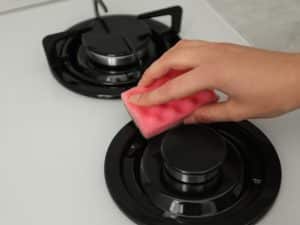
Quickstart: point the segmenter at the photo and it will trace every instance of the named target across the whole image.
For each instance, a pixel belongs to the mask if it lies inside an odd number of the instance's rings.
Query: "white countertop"
[[[78,22],[93,16],[93,10],[90,1],[72,0],[0,16],[0,88],[0,225],[95,225],[106,224],[117,225],[134,224],[122,214],[110,197],[106,188],[103,171],[104,159],[108,145],[120,128],[130,120],[120,101],[100,100],[84,97],[68,91],[55,80],[50,72],[41,43],[43,37],[49,34],[61,31]],[[273,209],[259,224],[264,225],[292,225],[299,224],[300,216],[297,209],[300,201],[300,177],[299,173],[300,151],[299,147],[300,137],[300,112],[295,112],[284,117],[272,120],[257,121],[258,126],[271,138],[279,153],[283,168],[283,183],[280,195]],[[177,0],[127,0],[125,4],[120,4],[120,0],[106,0],[111,13],[140,13],[176,4],[180,5],[185,9],[181,37],[189,38],[247,43],[229,26],[202,0],[191,0],[187,1]]]

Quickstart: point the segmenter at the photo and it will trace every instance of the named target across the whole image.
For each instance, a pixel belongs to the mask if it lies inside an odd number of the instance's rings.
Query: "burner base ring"
[[[113,199],[119,207],[127,216],[138,224],[160,224],[174,225],[185,224],[226,225],[246,225],[253,224],[265,215],[274,203],[279,191],[281,183],[281,165],[277,154],[273,146],[264,134],[257,128],[249,122],[245,121],[238,123],[221,123],[208,125],[228,140],[240,147],[246,148],[250,155],[246,156],[242,155],[247,159],[258,157],[261,163],[248,164],[247,160],[245,161],[248,168],[246,172],[246,184],[242,190],[238,190],[240,194],[239,200],[226,210],[213,215],[199,216],[181,216],[163,210],[155,205],[144,189],[143,184],[139,179],[140,174],[138,168],[147,144],[147,140],[142,137],[138,130],[132,122],[128,124],[116,135],[109,148],[106,156],[105,165],[105,177],[108,188]],[[251,146],[245,145],[251,143]]]

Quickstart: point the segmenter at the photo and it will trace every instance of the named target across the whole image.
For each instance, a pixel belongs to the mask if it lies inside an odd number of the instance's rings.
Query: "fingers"
[[[207,123],[218,122],[235,121],[239,121],[243,120],[243,114],[239,113],[239,107],[234,105],[231,101],[227,101],[229,102],[216,103],[208,105],[201,107],[197,110],[190,116],[184,120],[185,125],[186,124]]]
[[[147,93],[135,95],[131,97],[130,101],[135,104],[144,106],[161,104],[171,101],[169,100],[179,99],[184,97],[189,96],[199,91],[209,89],[213,89],[217,88],[216,80],[213,73],[205,72],[199,67],[173,79],[153,91]]]
[[[165,75],[171,70],[175,70],[180,71],[189,70],[197,66],[195,60],[191,60],[195,57],[190,57],[191,53],[186,50],[179,49],[181,50],[176,50],[169,52],[164,55],[150,66],[145,72],[143,76],[138,85],[139,86],[146,86],[150,84],[155,80]]]
[[[209,42],[199,41],[189,41],[183,40],[185,41],[180,41],[172,48],[164,54],[156,61],[144,72],[143,76],[138,85],[141,86],[146,86],[155,80],[163,76],[171,70],[187,70],[192,68],[196,66],[197,61],[197,57],[193,55],[195,47],[207,44]]]

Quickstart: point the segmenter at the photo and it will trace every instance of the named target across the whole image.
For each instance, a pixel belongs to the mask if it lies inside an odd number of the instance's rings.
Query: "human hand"
[[[150,66],[144,74],[138,86],[146,86],[155,80],[163,76],[170,70],[175,70],[188,71],[168,82],[159,88],[149,93],[140,95],[136,95],[131,98],[132,103],[148,106],[147,105],[161,104],[176,99],[191,95],[201,90],[210,89],[215,89],[220,91],[228,96],[228,100],[204,106],[195,111],[192,115],[185,119],[185,123],[232,121],[239,121],[252,118],[265,118],[277,116],[295,109],[300,106],[300,55],[298,54],[275,52],[263,50],[231,44],[182,40]]]

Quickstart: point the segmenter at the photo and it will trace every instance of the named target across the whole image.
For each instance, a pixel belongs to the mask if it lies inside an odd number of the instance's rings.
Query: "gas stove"
[[[55,49],[51,50],[50,58],[58,63],[49,71],[48,61],[41,41],[46,35],[60,31],[69,33],[69,26],[81,21],[96,21],[96,17],[90,19],[92,7],[89,1],[73,0],[30,9],[1,16],[0,23],[2,29],[0,47],[0,57],[4,63],[0,66],[0,99],[1,104],[0,131],[1,137],[0,145],[1,209],[0,224],[13,224],[36,225],[43,223],[66,225],[99,224],[125,225],[142,224],[231,224],[292,225],[299,223],[298,203],[300,186],[299,179],[299,127],[300,115],[299,111],[279,118],[238,123],[227,123],[192,126],[179,126],[150,140],[144,139],[132,122],[121,102],[117,100],[87,98],[78,94],[81,88],[74,90],[58,84],[61,75],[69,81],[73,78],[82,85],[94,83],[85,81],[90,78],[76,76],[68,70],[69,58],[65,55],[55,59],[56,49],[61,50],[66,40],[61,39]],[[130,0],[123,4],[118,0],[109,0],[109,9],[118,15],[123,15],[136,17],[142,13],[176,5],[180,5],[184,11],[180,36],[189,39],[199,39],[247,44],[204,0],[154,0],[150,1]],[[89,64],[98,67],[99,59],[85,53]],[[171,28],[173,24],[158,22],[162,20],[153,17],[144,21],[154,21],[167,28]],[[59,71],[63,69],[62,73],[54,76],[57,80],[53,79],[51,72]],[[279,158],[282,164],[282,183],[280,188],[281,172]],[[115,16],[103,14],[103,18]],[[98,12],[102,8],[97,2]],[[74,40],[68,36],[69,43]],[[78,38],[81,44],[83,36]],[[274,168],[270,176],[270,167]]]
[[[77,93],[92,97],[101,98],[119,98],[122,92],[136,85],[146,68],[179,40],[179,36],[182,14],[182,9],[178,6],[163,9],[138,15],[116,15],[100,16],[98,4],[105,12],[109,11],[103,1],[94,1],[96,17],[86,21],[78,23],[66,31],[48,36],[43,41],[49,64],[53,74],[58,81],[67,88]],[[152,18],[171,15],[171,26],[168,26]]]
[[[249,122],[228,123],[205,125],[179,126],[149,140],[145,140],[132,122],[127,125],[116,135],[107,152],[105,163],[105,175],[107,186],[114,201],[126,215],[138,224],[150,225],[154,224],[187,225],[191,224],[220,225],[224,224],[243,225],[254,224],[271,208],[279,192],[281,181],[281,165],[275,149],[264,134]],[[100,16],[99,6],[107,13],[107,8],[102,0],[94,0],[94,5],[96,17],[79,23],[63,32],[47,36],[43,42],[50,67],[55,78],[65,87],[79,94],[99,98],[118,98],[122,92],[136,85],[146,68],[179,40],[182,12],[180,5],[134,16],[130,15],[116,15]],[[167,15],[171,17],[171,26],[164,25],[153,18]]]

